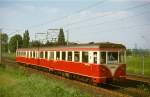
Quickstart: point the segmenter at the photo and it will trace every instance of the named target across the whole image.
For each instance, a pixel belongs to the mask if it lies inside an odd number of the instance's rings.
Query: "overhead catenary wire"
[[[92,20],[94,20],[98,18],[106,17],[107,16],[114,15],[113,11],[112,13],[106,14],[99,16],[100,15],[93,17],[92,17],[78,21],[70,23],[69,23],[63,26],[69,26],[81,23],[88,22]],[[136,9],[134,8],[139,8],[144,7],[150,4],[150,2],[148,3],[146,3],[138,5],[131,7],[123,9],[122,10],[126,11]]]
[[[84,8],[78,10],[74,12],[73,13],[73,14],[63,16],[49,21],[36,25],[34,25],[27,28],[33,28],[45,25],[47,24],[56,22],[64,19],[70,17],[68,16],[72,16],[72,15],[80,13],[84,11],[95,7],[106,2],[107,1],[109,0],[101,0],[99,1]]]
[[[149,5],[149,3],[145,3],[147,4],[142,4],[132,7],[133,9],[138,8],[144,6]],[[130,9],[129,7],[128,10]],[[72,15],[71,14],[71,16],[72,16]],[[67,15],[67,17],[68,17],[68,16]],[[58,19],[58,21],[59,21],[59,20]],[[54,22],[55,22],[55,21],[54,20]],[[42,25],[43,25],[43,24],[42,23]]]
[[[26,28],[29,29],[30,29],[38,27],[51,23],[59,21],[66,18],[75,14],[77,14],[81,12],[86,10],[91,9],[106,2],[107,1],[109,0],[98,0],[96,3],[89,5],[85,7],[74,12],[73,13],[73,14],[63,16],[49,21],[35,25],[33,25]],[[11,32],[13,33],[9,33],[9,35],[15,34],[15,32]],[[22,31],[26,29],[20,29],[17,31]],[[16,30],[16,29],[15,28],[15,30]]]
[[[150,3],[144,3],[144,4],[140,4],[140,5],[132,6],[132,7],[126,8],[122,10],[126,10],[127,11],[127,10],[131,10],[136,8],[141,8],[141,7],[144,7],[150,4]],[[71,24],[70,25],[78,24],[78,23],[82,22],[83,23],[83,21],[87,22],[87,21],[89,21],[89,20],[81,20],[82,21],[75,22]],[[100,18],[100,17],[110,16],[110,15],[113,15],[114,13],[107,14],[99,17],[97,16],[95,18],[97,18],[97,17]],[[91,20],[94,19],[94,18],[90,18]],[[81,12],[81,10],[77,12]],[[101,2],[101,3],[104,3],[104,2]],[[94,7],[92,6],[92,7]],[[97,25],[99,25],[97,24]],[[85,9],[84,9],[85,10]],[[82,10],[83,11],[83,10]],[[71,15],[70,15],[71,16]],[[67,16],[68,17],[68,16]]]
[[[70,28],[70,29],[73,28],[79,29],[85,27],[89,27],[85,29],[92,29],[94,27],[95,28],[97,26],[103,25],[109,23],[113,23],[113,24],[117,22],[121,22],[127,19],[129,19],[136,16],[136,17],[141,16],[142,16],[148,13],[150,11],[145,11],[137,14],[134,14],[129,16],[117,19],[106,21],[98,23],[91,25],[88,24],[80,26],[82,25],[79,26],[71,27]],[[68,28],[69,28],[69,27],[68,26]]]

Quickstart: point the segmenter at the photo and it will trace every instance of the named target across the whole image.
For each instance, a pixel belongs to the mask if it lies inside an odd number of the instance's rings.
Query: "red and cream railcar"
[[[100,43],[96,44],[84,44],[68,46],[47,47],[35,48],[17,49],[16,54],[16,61],[22,63],[34,65],[47,68],[50,70],[55,71],[64,72],[70,74],[78,75],[84,77],[90,78],[94,83],[102,83],[106,81],[107,79],[112,78],[124,79],[126,76],[126,69],[125,58],[126,50],[125,46],[121,45],[122,44],[106,43]]]

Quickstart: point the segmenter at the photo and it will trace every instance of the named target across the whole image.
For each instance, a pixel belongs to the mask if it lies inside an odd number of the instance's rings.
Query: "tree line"
[[[38,40],[30,41],[30,37],[28,29],[27,31],[26,29],[24,33],[23,34],[23,38],[20,34],[16,34],[9,39],[8,35],[6,33],[2,33],[2,52],[15,52],[17,48],[27,48],[38,47],[51,46],[66,45],[67,45],[67,41],[66,43],[64,32],[63,29],[60,29],[59,32],[57,39],[57,41],[56,42],[52,42],[47,40],[47,42],[46,43],[42,43],[42,42]],[[128,56],[133,55],[150,55],[150,49],[139,49],[136,48],[132,49],[127,49],[127,54]],[[79,44],[77,43],[69,42],[68,44]],[[93,43],[92,44],[95,42],[91,42],[89,44]]]
[[[16,49],[19,48],[29,48],[33,47],[46,46],[52,46],[61,45],[65,45],[67,44],[65,40],[65,37],[63,29],[60,29],[58,36],[58,38],[56,42],[51,42],[47,40],[47,42],[45,43],[43,43],[37,40],[31,41],[30,42],[30,37],[28,29],[27,31],[26,29],[24,33],[23,34],[23,38],[20,34],[16,34],[10,37],[10,40],[9,37],[6,33],[2,33],[2,39],[1,37],[2,43],[2,52],[16,52]]]

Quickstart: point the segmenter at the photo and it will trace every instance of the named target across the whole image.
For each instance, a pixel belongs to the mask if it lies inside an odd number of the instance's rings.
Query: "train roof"
[[[124,45],[115,43],[108,42],[104,42],[102,43],[95,43],[81,44],[74,44],[62,46],[53,46],[41,47],[39,48],[43,50],[46,49],[57,49],[62,48],[60,49],[67,48],[96,48],[105,49],[109,48],[116,49],[114,48],[119,49],[126,49],[126,47]],[[20,48],[17,50],[32,50],[30,49],[35,50],[40,49],[37,47],[32,47],[34,48]]]

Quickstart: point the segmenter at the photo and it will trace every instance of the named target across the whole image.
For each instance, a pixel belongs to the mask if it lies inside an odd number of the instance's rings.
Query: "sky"
[[[63,28],[66,36],[66,38],[68,34],[68,40],[72,42],[84,43],[93,42],[111,42],[120,43],[124,44],[127,48],[135,48],[135,47],[139,48],[150,49],[150,11],[150,0],[0,0],[0,27],[4,33],[6,33],[11,36],[18,33],[22,35],[27,28],[31,37],[30,41],[35,40],[35,33],[40,33],[53,32],[47,29],[58,29]],[[40,40],[45,39],[45,35],[36,34],[36,39]],[[49,35],[49,38],[56,35]],[[57,32],[59,31],[54,31]]]

